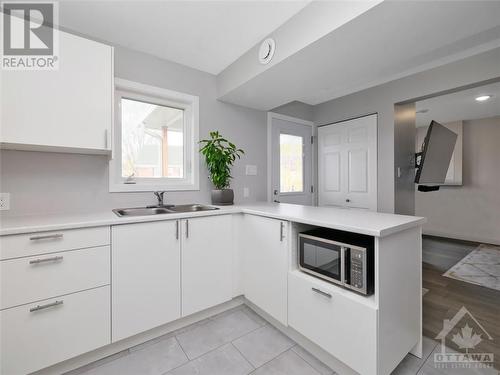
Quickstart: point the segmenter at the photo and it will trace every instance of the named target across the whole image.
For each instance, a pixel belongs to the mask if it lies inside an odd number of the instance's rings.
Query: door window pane
[[[160,178],[164,177],[175,178],[184,178],[184,111],[180,109],[122,98],[121,102],[122,146],[122,177],[127,177],[134,174],[136,178]]]
[[[280,193],[303,192],[303,137],[286,134],[280,134]]]

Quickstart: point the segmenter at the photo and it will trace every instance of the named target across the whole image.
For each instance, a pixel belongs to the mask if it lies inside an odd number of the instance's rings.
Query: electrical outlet
[[[9,210],[10,208],[10,193],[0,193],[0,210]]]
[[[244,198],[248,198],[250,195],[250,189],[248,187],[244,187],[243,192],[243,194]]]

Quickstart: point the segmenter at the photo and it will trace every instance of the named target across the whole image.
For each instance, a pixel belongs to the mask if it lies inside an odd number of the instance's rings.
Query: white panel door
[[[109,150],[111,146],[111,138],[113,91],[113,49],[109,46],[60,31],[59,36],[60,46],[59,69],[51,71],[2,71],[1,100],[1,143],[97,150]]]
[[[232,296],[233,243],[232,238],[233,231],[232,222],[232,215],[214,216],[183,220],[182,247],[182,316],[186,316],[230,300]]]
[[[269,113],[269,119],[270,135],[271,139],[270,144],[271,145],[270,156],[271,161],[270,170],[271,191],[269,195],[274,202],[307,205],[313,205],[312,178],[312,146],[311,141],[313,133],[313,123],[311,122],[280,115],[279,114]]]
[[[180,275],[180,237],[178,229],[178,221],[162,221],[154,222],[112,226],[112,338],[114,342],[180,318],[180,300],[181,296]]]
[[[287,222],[275,219],[251,215],[245,215],[242,223],[245,229],[243,237],[243,280],[245,297],[261,309],[283,324],[287,326],[287,282],[288,262],[287,239]]]
[[[319,185],[318,192],[319,206],[332,205],[377,210],[377,115],[371,115],[318,128],[318,179]]]

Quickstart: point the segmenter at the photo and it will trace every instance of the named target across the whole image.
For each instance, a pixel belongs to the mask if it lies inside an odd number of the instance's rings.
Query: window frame
[[[112,154],[109,164],[109,192],[147,192],[163,190],[168,191],[199,191],[199,155],[197,146],[199,139],[199,97],[183,93],[122,79],[115,78],[114,109],[114,116],[112,137],[113,141]],[[184,110],[184,145],[183,149],[184,169],[182,178],[163,177],[155,178],[134,178],[135,184],[125,184],[126,177],[122,177],[121,98],[180,109]]]

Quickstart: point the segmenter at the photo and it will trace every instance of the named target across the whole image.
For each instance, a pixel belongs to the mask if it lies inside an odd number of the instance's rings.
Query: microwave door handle
[[[346,270],[345,254],[345,247],[343,246],[341,246],[341,274],[340,281],[342,285],[345,285],[345,274]]]

